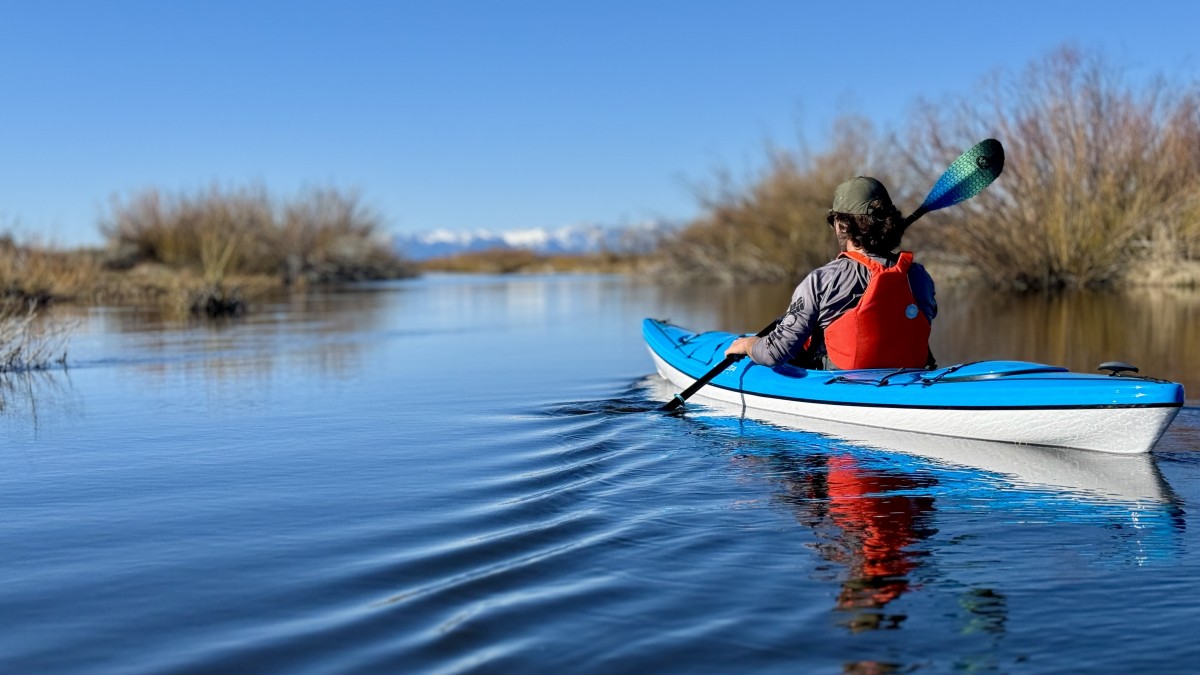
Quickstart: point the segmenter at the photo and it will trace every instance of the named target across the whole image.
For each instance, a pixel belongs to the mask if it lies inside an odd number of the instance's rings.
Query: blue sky
[[[281,196],[316,184],[358,189],[391,230],[555,227],[581,222],[618,223],[654,218],[686,219],[698,209],[687,185],[707,179],[718,166],[748,172],[762,161],[765,140],[791,144],[800,134],[817,146],[834,117],[847,112],[866,115],[885,127],[897,123],[916,98],[968,92],[982,76],[998,68],[1018,69],[1064,42],[1103,50],[1136,78],[1159,72],[1191,80],[1200,65],[1194,33],[1200,11],[1192,2],[996,2],[859,3],[744,0],[736,2],[626,1],[226,2],[0,2],[0,228],[63,244],[99,242],[97,224],[112,196],[151,186],[173,191],[260,182]]]

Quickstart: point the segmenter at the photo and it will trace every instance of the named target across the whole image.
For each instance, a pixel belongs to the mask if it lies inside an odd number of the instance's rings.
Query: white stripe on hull
[[[1121,454],[1148,453],[1180,410],[1176,407],[990,410],[899,408],[814,403],[755,395],[707,385],[701,388],[695,395],[736,406],[745,417],[755,418],[757,410],[774,413],[889,429],[981,440],[1082,449]],[[675,368],[650,350],[659,374],[674,385],[684,389],[696,380]]]

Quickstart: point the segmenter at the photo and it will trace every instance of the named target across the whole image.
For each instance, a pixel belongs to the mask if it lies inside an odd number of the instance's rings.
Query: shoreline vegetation
[[[99,227],[107,243],[101,248],[64,249],[35,243],[19,243],[10,235],[0,235],[0,372],[37,370],[65,361],[65,335],[70,329],[41,320],[42,310],[53,303],[155,307],[177,315],[216,318],[242,315],[254,302],[311,287],[355,281],[403,278],[418,274],[416,267],[396,254],[381,229],[379,216],[364,207],[356,193],[329,188],[312,189],[286,200],[275,199],[263,187],[227,188],[215,186],[195,193],[166,194],[151,188],[123,199],[115,198]]]
[[[653,253],[635,253],[604,251],[582,254],[560,254],[548,255],[525,249],[494,248],[430,259],[417,263],[417,268],[424,272],[491,274],[538,274],[561,273],[642,275],[648,273],[654,266]]]
[[[216,186],[196,194],[164,194],[152,188],[112,202],[110,213],[100,226],[108,243],[101,264],[105,272],[107,302],[124,303],[151,295],[175,302],[192,313],[218,316],[242,313],[247,296],[341,282],[400,278],[413,275],[417,271],[392,250],[388,241],[381,236],[380,217],[362,205],[357,194],[329,188],[309,190],[289,200],[277,200],[261,187],[225,189]]]
[[[803,277],[744,282],[702,277],[675,278],[675,270],[665,270],[661,260],[652,254],[623,254],[606,252],[569,255],[545,255],[523,249],[490,249],[482,251],[430,259],[415,264],[420,272],[478,274],[612,274],[651,278],[668,283],[681,283],[689,280],[731,284],[752,283],[773,283],[793,285]],[[1023,293],[1054,293],[1073,290],[1130,290],[1142,288],[1200,288],[1200,260],[1163,261],[1147,260],[1133,263],[1121,281],[1103,285],[1079,287],[1032,288],[997,287],[988,283],[978,267],[965,260],[939,254],[923,255],[918,250],[918,260],[928,269],[940,288],[965,286],[980,287]]]
[[[216,317],[240,314],[250,301],[276,293],[350,281],[402,278],[418,274],[416,267],[393,252],[381,230],[379,217],[361,205],[358,195],[331,189],[313,189],[288,200],[277,200],[261,187],[227,189],[215,186],[197,193],[165,194],[152,188],[138,192],[125,199],[114,199],[100,227],[106,246],[68,250],[34,243],[17,243],[11,235],[0,236],[0,294],[7,303],[35,309],[53,302],[119,305],[149,304],[186,313]]]

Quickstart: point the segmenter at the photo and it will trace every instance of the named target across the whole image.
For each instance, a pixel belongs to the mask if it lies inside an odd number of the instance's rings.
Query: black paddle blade
[[[940,209],[960,203],[978,194],[995,180],[1002,172],[1005,160],[1003,147],[997,139],[987,139],[978,143],[955,160],[940,178],[917,211],[923,213]]]

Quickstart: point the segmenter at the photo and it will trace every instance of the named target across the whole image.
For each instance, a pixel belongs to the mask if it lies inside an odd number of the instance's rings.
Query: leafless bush
[[[908,141],[910,166],[916,174],[932,180],[960,150],[982,137],[995,136],[1005,144],[1007,160],[1002,178],[975,200],[930,218],[924,226],[928,237],[938,221],[943,225],[930,240],[976,264],[987,281],[998,287],[1022,289],[1106,286],[1118,282],[1132,258],[1186,259],[1200,257],[1200,92],[1194,86],[1176,87],[1160,78],[1139,86],[1127,82],[1123,71],[1096,54],[1064,48],[1029,66],[1020,76],[994,75],[975,93],[938,105],[923,102],[914,118]]]
[[[97,257],[90,251],[67,251],[35,244],[19,244],[9,235],[1,235],[0,240],[0,297],[6,302],[14,301],[29,304],[45,304],[53,300],[87,299],[93,290],[100,267]]]
[[[399,260],[387,243],[379,238],[380,222],[378,215],[362,205],[358,195],[326,188],[313,190],[284,206],[277,234],[277,245],[285,280],[290,284],[299,281],[320,282],[347,279],[377,279],[404,276],[409,273],[406,264]]]
[[[275,225],[272,201],[265,189],[259,186],[239,189],[229,189],[213,186],[194,195],[184,193],[169,195],[152,188],[136,193],[127,202],[114,197],[111,204],[111,216],[101,224],[101,231],[108,238],[110,246],[125,264],[152,261],[179,268],[191,268],[202,272],[207,277],[221,277],[228,271],[247,273],[271,272],[270,241]]]
[[[260,186],[232,190],[214,186],[196,194],[165,195],[156,189],[143,190],[126,200],[113,198],[110,215],[101,225],[117,265],[127,267],[146,261],[202,272],[206,282],[218,288],[227,275],[277,274],[287,283],[404,276],[411,271],[377,236],[380,220],[361,205],[358,195],[327,188],[310,190],[281,205]]]
[[[40,310],[45,305],[35,302],[10,298],[0,301],[0,373],[47,369],[56,364],[65,363],[67,342],[71,328],[68,324],[50,325],[40,321]]]

